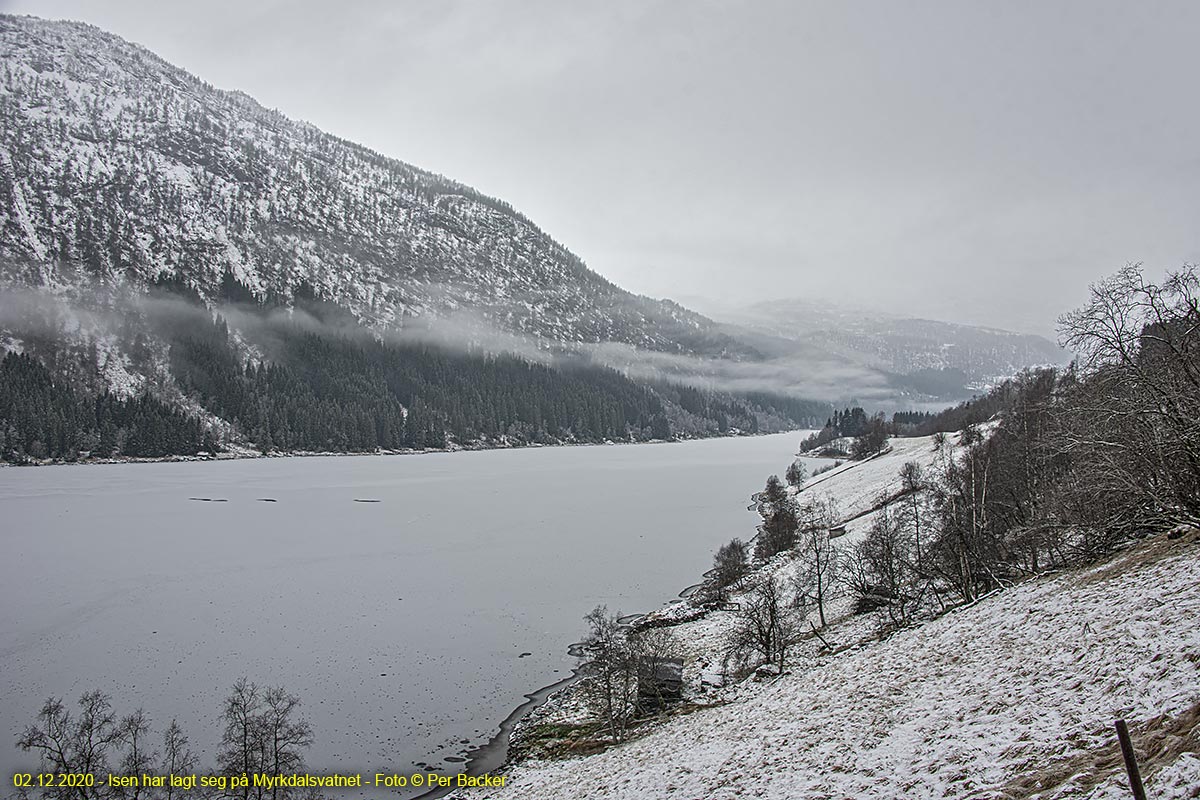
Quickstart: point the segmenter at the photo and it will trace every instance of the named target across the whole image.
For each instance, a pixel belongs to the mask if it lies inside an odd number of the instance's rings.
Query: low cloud
[[[499,329],[477,311],[461,309],[448,314],[406,318],[403,328],[365,329],[347,315],[310,313],[302,309],[260,309],[232,304],[213,308],[256,356],[269,358],[287,329],[351,336],[371,336],[399,344],[422,343],[462,352],[510,353],[546,365],[564,358],[585,358],[588,362],[611,368],[635,380],[675,382],[713,391],[736,393],[762,391],[841,404],[855,402],[876,409],[940,407],[945,403],[916,402],[901,397],[884,372],[834,358],[815,349],[799,349],[796,354],[759,361],[739,361],[694,357],[640,349],[627,344],[611,342],[552,345]],[[0,286],[0,329],[11,346],[21,343],[37,345],[37,340],[128,339],[143,320],[181,319],[204,312],[185,300],[158,293],[142,294],[126,289],[108,289],[68,294],[50,290]]]
[[[611,343],[582,345],[580,349],[596,362],[620,371],[635,379],[672,381],[724,392],[767,391],[796,397],[839,402],[855,400],[876,405],[895,396],[895,389],[890,387],[886,376],[874,370],[847,363],[813,357],[778,358],[761,361],[738,361],[700,358],[643,350],[625,344]]]

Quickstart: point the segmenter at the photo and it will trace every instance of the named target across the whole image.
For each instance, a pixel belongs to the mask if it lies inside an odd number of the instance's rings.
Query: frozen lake
[[[213,766],[222,700],[237,677],[287,688],[301,697],[316,738],[307,760],[311,771],[409,772],[419,760],[457,772],[446,759],[487,741],[528,692],[567,676],[575,662],[565,650],[584,633],[583,615],[599,603],[624,613],[652,610],[701,577],[721,542],[753,536],[756,517],[746,507],[769,473],[783,473],[802,436],[789,434],[656,445],[546,448],[411,456],[287,458],[210,462],[0,469],[0,727],[7,741],[0,754],[4,774],[36,765],[10,744],[50,695],[65,696],[71,705],[87,689],[109,692],[119,714],[143,706],[155,724],[155,737],[176,716],[206,768]]]

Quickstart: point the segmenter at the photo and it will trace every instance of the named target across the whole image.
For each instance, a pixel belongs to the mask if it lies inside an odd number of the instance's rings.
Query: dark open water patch
[[[561,680],[525,695],[527,701],[511,712],[501,723],[498,733],[485,744],[466,752],[466,768],[464,774],[475,776],[496,771],[506,762],[509,741],[515,725],[528,713],[542,704],[556,691],[569,685],[579,678],[579,670],[574,670],[571,675]],[[411,800],[432,800],[443,797],[454,790],[450,787],[440,787],[422,793]],[[455,757],[447,757],[445,761],[453,761]],[[582,646],[576,643],[572,649]]]

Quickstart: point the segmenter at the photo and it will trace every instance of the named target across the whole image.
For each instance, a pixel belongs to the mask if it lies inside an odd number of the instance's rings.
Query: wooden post
[[[1126,722],[1122,719],[1118,719],[1115,724],[1122,751],[1131,789],[1136,800],[1146,800],[1146,796]]]

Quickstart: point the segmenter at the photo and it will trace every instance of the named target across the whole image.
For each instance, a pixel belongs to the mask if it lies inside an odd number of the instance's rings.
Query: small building
[[[668,704],[682,700],[683,684],[683,660],[679,658],[668,658],[664,659],[643,659],[639,672],[637,705],[640,713],[657,711]]]

